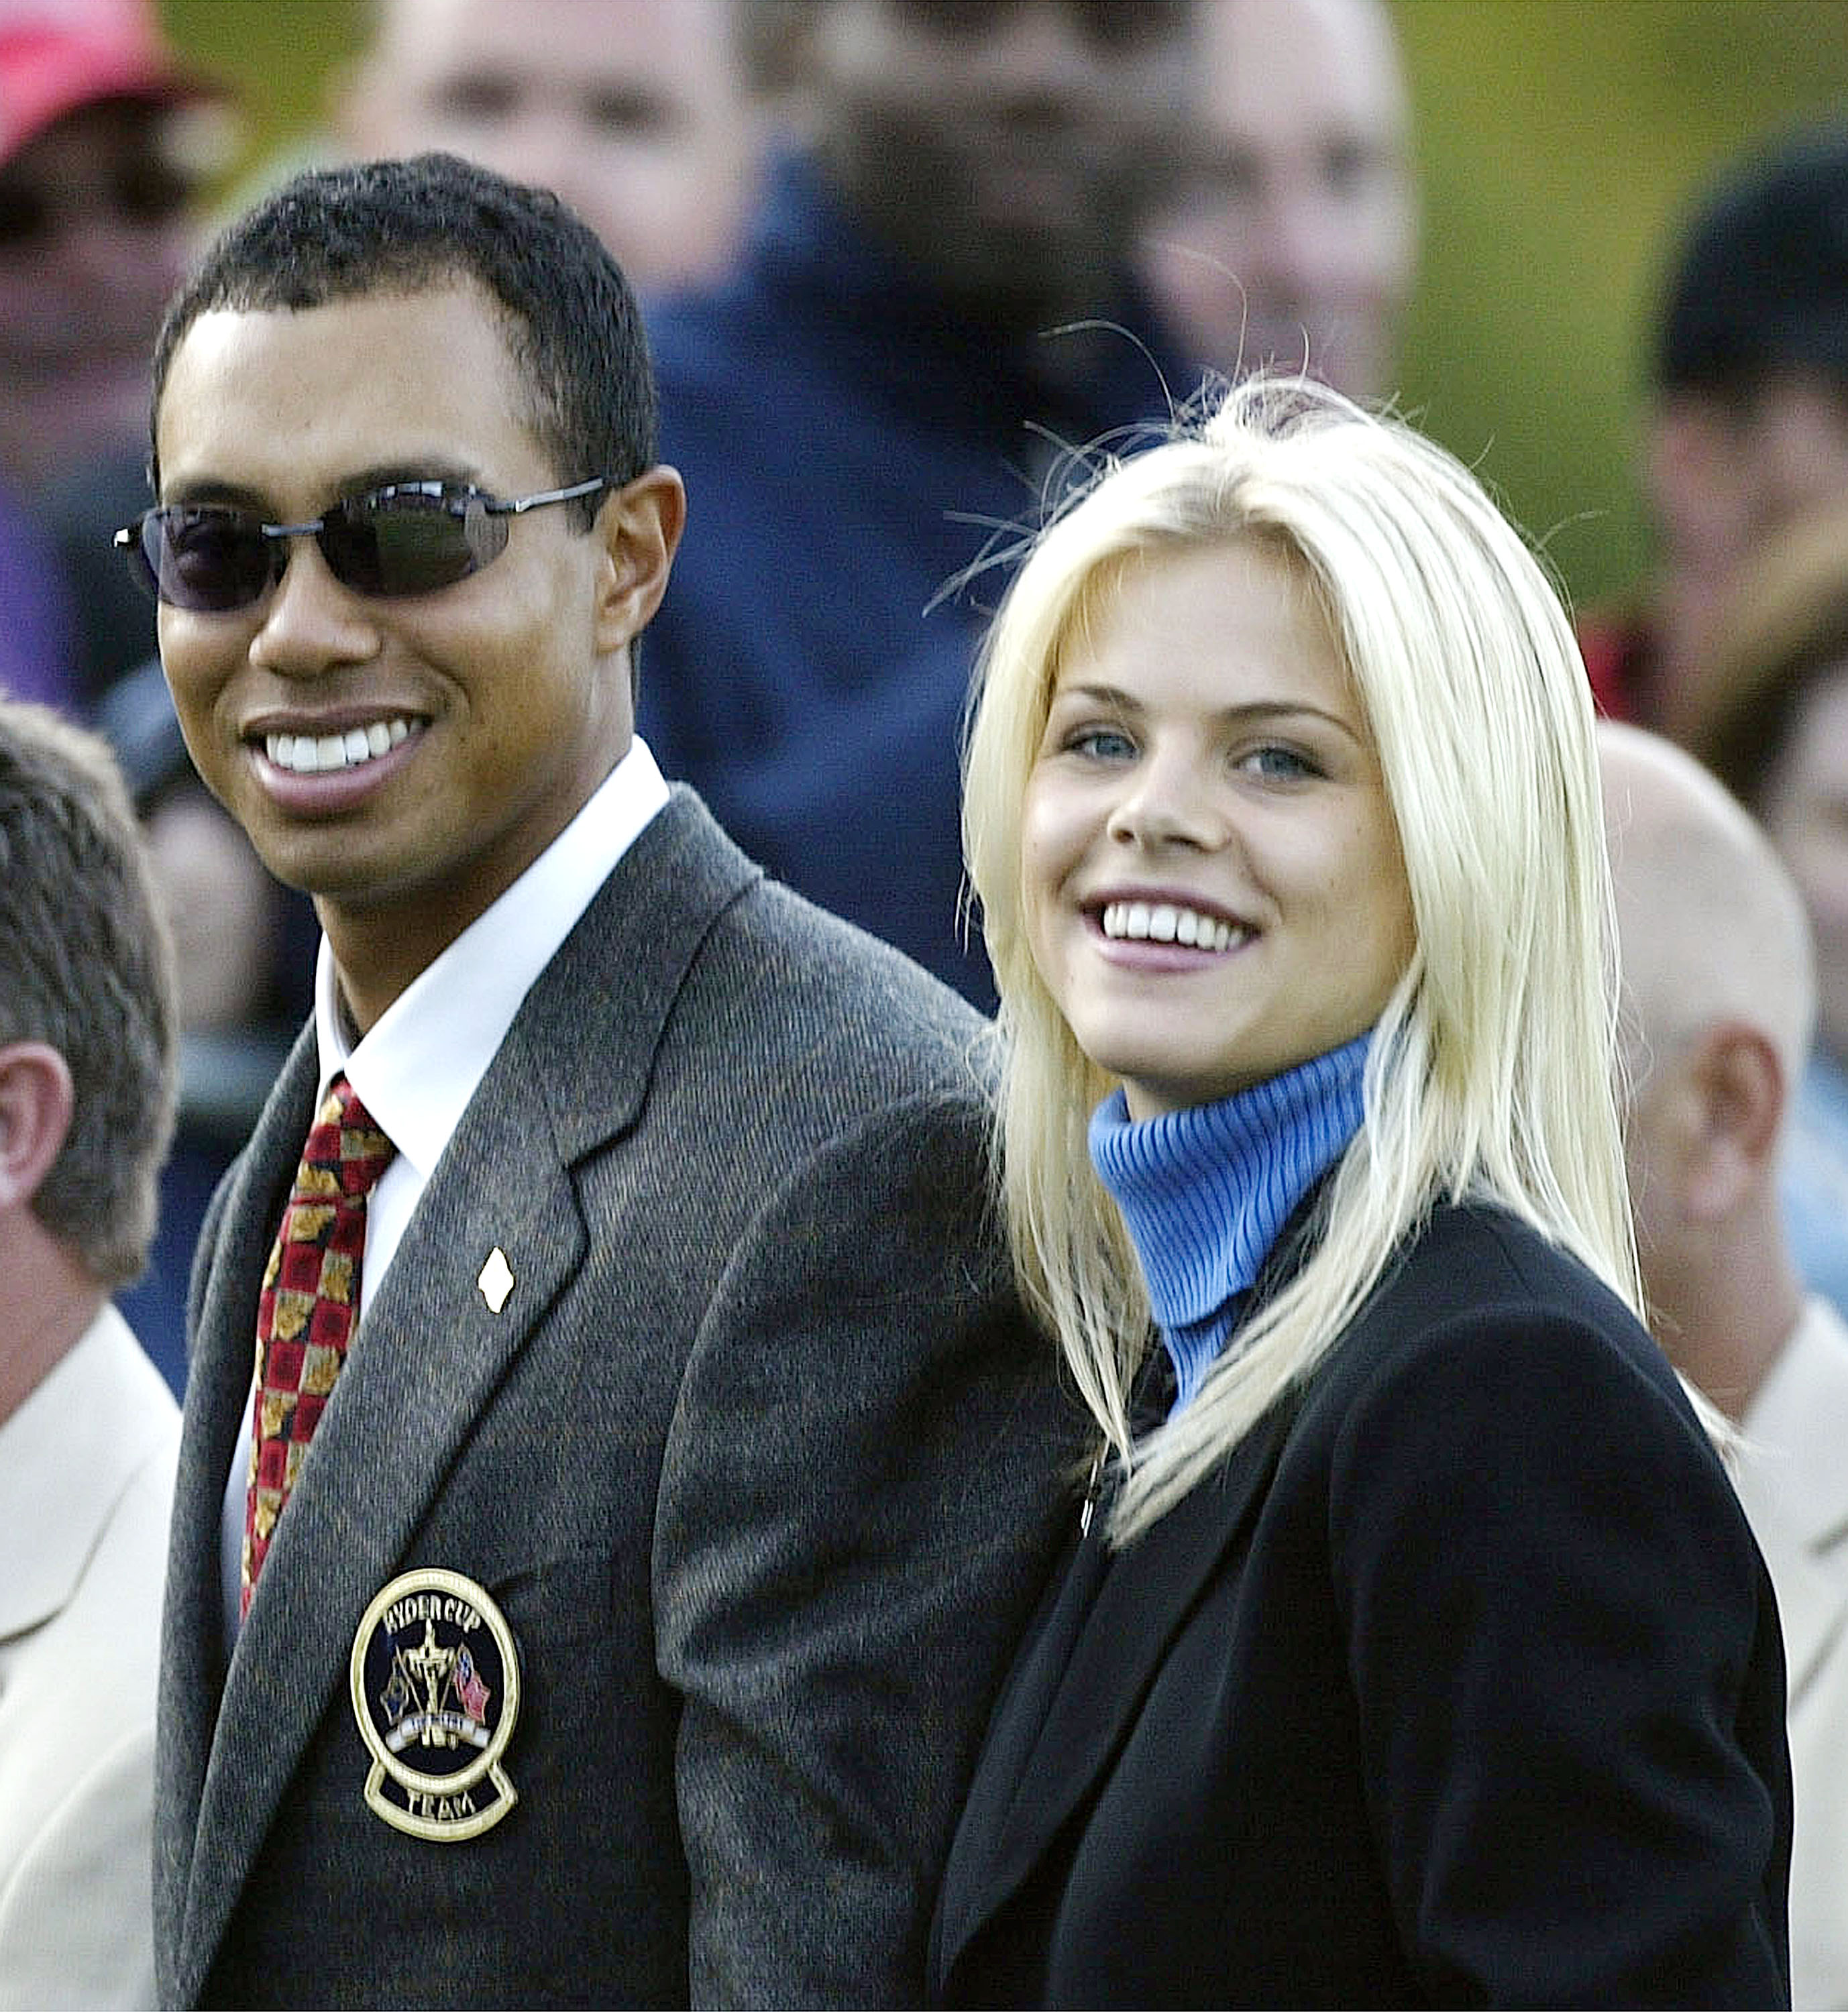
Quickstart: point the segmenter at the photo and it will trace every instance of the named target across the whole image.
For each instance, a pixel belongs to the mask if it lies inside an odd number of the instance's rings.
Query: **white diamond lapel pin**
[[[478,1277],[477,1286],[490,1311],[497,1315],[501,1312],[513,1287],[516,1279],[504,1253],[498,1245],[491,1252]]]

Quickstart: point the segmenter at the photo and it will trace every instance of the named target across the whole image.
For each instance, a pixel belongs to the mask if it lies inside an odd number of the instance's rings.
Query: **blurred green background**
[[[1414,95],[1425,213],[1425,254],[1399,388],[1400,405],[1489,480],[1581,605],[1624,587],[1644,565],[1647,538],[1632,473],[1643,359],[1665,258],[1693,202],[1720,165],[1796,119],[1848,106],[1848,0],[1396,0]],[[248,123],[234,177],[259,174],[265,160],[312,145],[327,76],[357,45],[366,0],[163,0],[162,14],[179,44],[244,88]]]

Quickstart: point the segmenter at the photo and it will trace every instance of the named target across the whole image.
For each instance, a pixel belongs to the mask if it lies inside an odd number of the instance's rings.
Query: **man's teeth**
[[[1101,923],[1106,937],[1178,944],[1213,952],[1225,951],[1244,938],[1247,932],[1229,922],[1184,907],[1166,904],[1120,901],[1105,905]]]
[[[401,717],[338,733],[317,737],[274,733],[266,736],[266,754],[272,765],[293,773],[319,773],[351,767],[381,755],[408,737],[412,730],[408,720]]]

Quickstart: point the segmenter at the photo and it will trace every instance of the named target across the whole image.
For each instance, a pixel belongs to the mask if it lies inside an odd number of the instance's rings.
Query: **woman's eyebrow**
[[[1367,737],[1355,722],[1312,704],[1292,699],[1249,701],[1215,710],[1211,717],[1225,725],[1245,726],[1297,720],[1313,721],[1325,724],[1357,743]],[[1061,687],[1054,694],[1050,710],[1056,711],[1065,701],[1106,706],[1127,714],[1140,715],[1147,712],[1146,704],[1122,688],[1104,683],[1083,682]]]

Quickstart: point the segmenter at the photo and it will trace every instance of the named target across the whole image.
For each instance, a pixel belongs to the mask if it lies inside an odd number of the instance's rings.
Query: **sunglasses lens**
[[[271,552],[258,523],[240,512],[212,507],[174,507],[149,512],[140,523],[140,557],[160,600],[193,612],[225,612],[247,606],[262,595],[273,575]]]
[[[80,229],[101,205],[94,196],[66,195],[29,173],[10,173],[0,177],[0,250],[41,255],[57,237]],[[138,230],[166,229],[183,214],[191,198],[193,184],[155,154],[139,154],[116,167],[104,201],[113,221]]]
[[[330,506],[315,524],[269,527],[244,511],[216,505],[168,506],[148,512],[130,534],[118,535],[144,583],[164,602],[197,612],[226,612],[250,607],[283,575],[288,537],[314,533],[328,569],[344,587],[360,594],[384,598],[422,595],[458,583],[490,562],[507,548],[510,506],[494,505],[481,495],[432,485],[394,487]]]
[[[359,592],[387,596],[416,595],[453,585],[473,573],[506,543],[505,524],[484,515],[460,498],[403,488],[348,502],[327,513],[320,541],[330,566],[342,582]],[[474,533],[477,523],[489,531],[487,551]]]
[[[39,190],[10,179],[0,181],[0,251],[32,246],[45,233],[49,218],[51,207]]]
[[[116,214],[125,222],[150,229],[164,227],[182,216],[192,198],[193,185],[188,179],[157,155],[139,157],[125,165],[116,175],[112,191]]]

